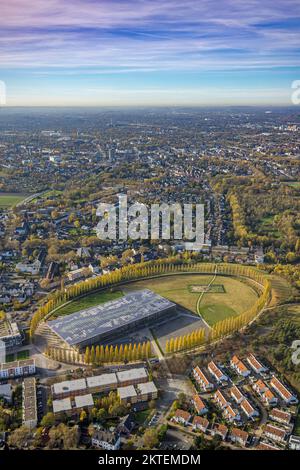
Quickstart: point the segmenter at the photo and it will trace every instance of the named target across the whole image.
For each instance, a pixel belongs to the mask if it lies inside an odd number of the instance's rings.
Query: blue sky
[[[11,0],[1,6],[0,53],[0,80],[5,81],[7,92],[7,105],[215,105],[253,104],[272,105],[291,104],[291,82],[300,79],[300,0],[196,0],[97,0]]]

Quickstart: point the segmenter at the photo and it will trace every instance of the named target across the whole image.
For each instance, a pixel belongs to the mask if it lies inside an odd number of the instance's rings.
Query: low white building
[[[121,438],[119,433],[117,432],[113,432],[102,430],[97,430],[93,436],[91,440],[92,445],[99,448],[112,451],[117,450],[120,448],[121,442]]]
[[[294,450],[300,450],[300,436],[291,435],[289,439],[289,449]]]
[[[27,360],[22,360],[9,363],[0,364],[0,379],[9,379],[17,377],[21,377],[30,375],[35,374],[36,370],[35,361],[34,359],[25,359]]]

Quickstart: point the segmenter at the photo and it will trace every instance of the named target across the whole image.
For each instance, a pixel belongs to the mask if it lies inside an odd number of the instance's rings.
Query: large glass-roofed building
[[[175,308],[175,304],[167,299],[147,289],[135,291],[115,300],[104,303],[97,306],[82,310],[72,314],[60,317],[47,323],[49,328],[60,338],[70,346],[80,349],[90,344],[96,343],[107,342],[122,334],[141,326],[146,325],[163,315],[171,311]]]

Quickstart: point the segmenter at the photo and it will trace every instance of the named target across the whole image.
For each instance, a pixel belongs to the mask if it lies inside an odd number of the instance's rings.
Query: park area
[[[19,203],[26,198],[26,195],[21,193],[6,193],[0,192],[0,209],[6,209],[14,206]]]
[[[149,289],[175,303],[177,307],[175,311],[168,315],[162,317],[151,325],[151,332],[162,350],[165,350],[166,342],[172,337],[188,335],[193,331],[203,328],[207,329],[216,323],[229,317],[236,316],[250,309],[258,299],[258,293],[253,287],[253,283],[244,278],[223,275],[182,273],[164,275],[154,278],[133,281],[114,288],[92,293],[72,301],[52,313],[51,319],[66,315],[116,299],[130,292],[143,289]],[[129,342],[140,334],[148,337],[147,328],[143,327],[130,335],[126,334],[126,338],[120,338],[117,340]]]
[[[251,308],[259,296],[252,286],[236,278],[225,276],[217,276],[210,286],[207,287],[212,280],[213,275],[199,274],[181,274],[179,275],[166,276],[155,279],[139,281],[131,283],[127,289],[133,290],[135,289],[148,288],[174,302],[185,309],[196,314],[200,314],[209,326],[230,316],[235,316]],[[200,305],[197,303],[200,295],[202,296]]]

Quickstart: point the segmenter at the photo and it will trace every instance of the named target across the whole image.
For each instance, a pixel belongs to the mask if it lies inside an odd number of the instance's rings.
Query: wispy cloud
[[[8,95],[13,103],[22,102],[40,102],[64,100],[69,103],[77,95],[82,94],[83,100],[93,100],[93,96],[87,96],[87,87],[108,91],[96,93],[97,103],[122,102],[135,99],[141,102],[156,101],[168,103],[173,99],[179,102],[204,102],[209,95],[213,103],[222,95],[202,76],[212,73],[221,77],[231,73],[244,73],[245,86],[242,92],[234,78],[228,98],[235,102],[246,97],[252,103],[256,95],[262,102],[267,99],[287,100],[289,90],[280,88],[278,78],[283,70],[300,68],[300,0],[80,0],[1,0],[0,53],[0,79],[7,73],[11,81],[8,87]],[[270,77],[277,77],[269,91],[257,76],[267,69]],[[113,92],[108,88],[112,76],[114,80]],[[254,77],[253,83],[246,83],[248,75]],[[66,80],[74,92],[64,88]],[[227,100],[228,87],[223,93],[223,100]],[[185,79],[180,83],[181,74],[185,74]],[[196,74],[200,78],[196,84],[194,78]]]
[[[256,67],[263,63],[270,67],[299,65],[300,59],[299,54],[300,34],[299,27],[284,27],[285,20],[298,18],[300,23],[300,1],[288,0],[282,2],[271,0],[203,0],[199,1],[159,0],[72,0],[12,0],[1,5],[0,59],[1,67],[55,67],[84,67],[88,66],[113,67],[131,67],[135,70],[148,68],[163,69],[214,69],[219,65],[224,68],[241,67]],[[268,27],[272,23],[280,22],[281,27]]]

